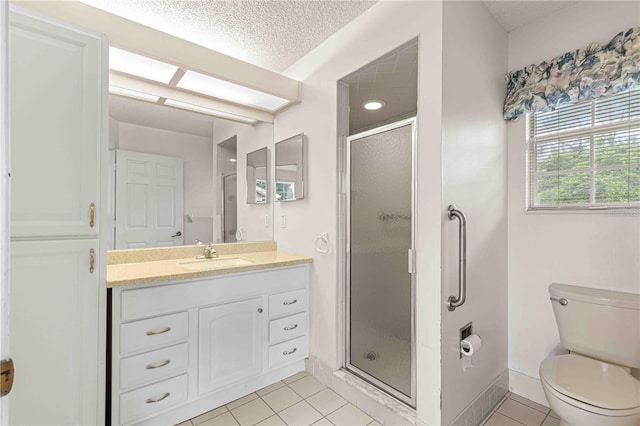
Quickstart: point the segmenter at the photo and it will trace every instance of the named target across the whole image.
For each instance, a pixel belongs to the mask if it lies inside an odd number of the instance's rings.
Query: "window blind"
[[[554,111],[529,114],[527,125],[529,201],[529,209],[573,209],[640,208],[640,87],[623,93],[561,107]]]

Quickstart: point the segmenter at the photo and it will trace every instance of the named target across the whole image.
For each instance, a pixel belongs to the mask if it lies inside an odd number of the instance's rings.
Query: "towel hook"
[[[323,254],[325,254],[329,253],[330,249],[330,244],[328,238],[328,234],[325,232],[316,238],[315,244],[315,248],[316,252]],[[322,244],[323,242],[326,247],[327,248],[322,248]]]

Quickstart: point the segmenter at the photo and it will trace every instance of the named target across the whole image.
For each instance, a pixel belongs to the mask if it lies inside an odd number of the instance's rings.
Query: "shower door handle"
[[[466,299],[466,219],[464,214],[459,210],[457,210],[455,205],[450,205],[448,208],[448,218],[451,220],[459,219],[459,269],[458,267],[459,277],[458,296],[450,296],[447,301],[447,306],[449,311],[453,311],[464,304]]]

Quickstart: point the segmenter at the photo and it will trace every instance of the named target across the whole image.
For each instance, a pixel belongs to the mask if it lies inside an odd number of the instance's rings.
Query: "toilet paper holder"
[[[462,349],[462,343],[464,339],[465,339],[472,334],[473,334],[473,326],[471,321],[464,326],[460,329],[459,337],[460,335],[459,344],[460,349]],[[462,358],[462,354],[459,350],[459,357]]]

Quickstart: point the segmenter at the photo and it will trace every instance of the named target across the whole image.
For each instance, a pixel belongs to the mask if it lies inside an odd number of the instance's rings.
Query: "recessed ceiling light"
[[[256,120],[246,117],[216,110],[188,103],[186,103],[170,99],[167,99],[164,103],[164,105],[171,106],[182,109],[198,112],[216,117],[221,118],[227,119],[244,123],[249,124],[254,124]]]
[[[184,89],[206,94],[214,97],[242,104],[256,107],[270,111],[274,111],[288,103],[287,100],[276,96],[236,84],[232,83],[207,75],[188,70],[178,83],[177,87]]]
[[[110,85],[109,88],[109,93],[128,97],[148,101],[152,102],[156,102],[160,99],[158,96],[149,94],[142,92],[129,89],[121,87]]]
[[[377,110],[382,108],[385,104],[385,102],[381,100],[370,100],[362,103],[363,108],[369,110]]]
[[[109,65],[110,69],[167,84],[170,82],[179,67],[173,65],[120,49],[109,47]]]

